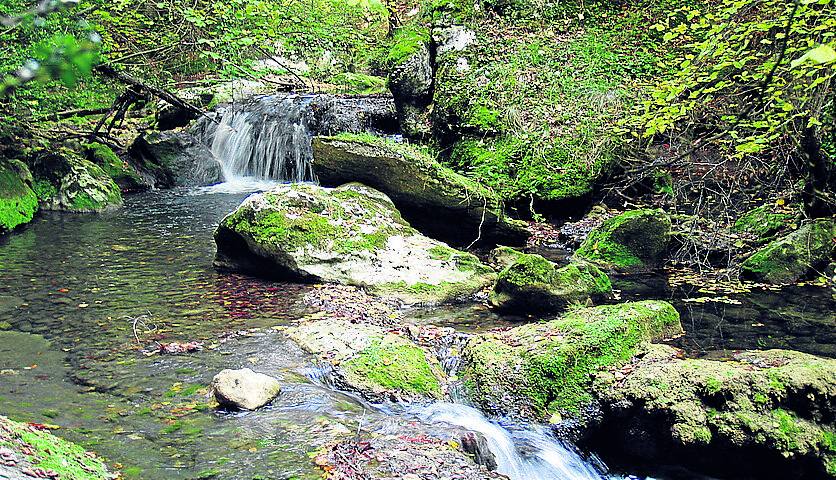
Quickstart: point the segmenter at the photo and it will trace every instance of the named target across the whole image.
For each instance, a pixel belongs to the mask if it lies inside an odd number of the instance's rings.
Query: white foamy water
[[[486,438],[489,448],[496,458],[498,472],[507,475],[513,480],[600,480],[610,478],[586,461],[575,451],[562,444],[559,440],[550,434],[544,426],[528,425],[523,428],[510,430],[486,418],[479,410],[466,405],[449,403],[437,403],[419,410],[418,415],[427,421],[456,425],[481,434]]]

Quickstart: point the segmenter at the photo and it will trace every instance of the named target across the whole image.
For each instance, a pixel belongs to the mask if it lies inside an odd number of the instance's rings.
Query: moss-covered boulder
[[[31,187],[31,175],[28,169],[21,161],[0,161],[0,235],[7,233],[18,227],[31,221],[38,209],[38,199]]]
[[[608,276],[591,263],[576,262],[560,267],[539,255],[523,254],[518,256],[514,262],[499,273],[498,278],[490,297],[490,303],[495,307],[517,313],[545,313],[556,312],[571,304],[578,304],[603,297],[612,292],[612,285]]]
[[[34,156],[32,168],[34,179],[33,188],[38,197],[41,209],[83,213],[103,211],[108,208],[120,206],[123,202],[120,189],[113,180],[102,168],[86,159],[75,151],[67,148],[61,148],[54,151],[40,152]]]
[[[524,244],[529,234],[524,223],[509,218],[498,196],[479,184],[439,164],[429,153],[405,144],[369,135],[344,135],[337,137],[317,137],[313,143],[314,157],[313,170],[324,186],[334,186],[353,181],[361,182],[387,194],[410,223],[427,235],[457,244],[467,245],[479,239],[487,242],[514,245]]]
[[[421,235],[405,221],[387,196],[380,192],[359,184],[349,184],[333,189],[306,184],[281,185],[268,192],[251,196],[234,212],[223,219],[215,235],[218,248],[215,264],[222,268],[247,271],[265,276],[306,281],[338,283],[365,287],[373,293],[411,303],[437,303],[470,297],[492,284],[496,274],[473,255],[453,249],[443,243]]]
[[[738,352],[728,361],[683,358],[680,352],[670,346],[656,345],[643,358],[617,377],[611,373],[599,374],[594,387],[595,394],[605,406],[605,422],[599,430],[601,441],[626,450],[627,456],[663,456],[666,461],[693,463],[704,458],[706,464],[722,465],[726,472],[739,470],[747,478],[829,478],[836,476],[836,361],[798,352],[779,350]],[[738,465],[725,465],[719,458],[738,458]]]
[[[576,252],[574,257],[591,261],[610,269],[629,270],[651,268],[661,265],[666,255],[671,235],[671,219],[663,210],[644,209],[628,211],[606,220],[598,227],[592,230]]]
[[[830,218],[810,221],[803,225],[797,230],[766,245],[744,261],[741,266],[741,274],[744,278],[756,281],[777,284],[790,284],[798,281],[818,269],[823,269],[831,259],[836,248],[836,220]]]
[[[109,472],[105,463],[93,454],[74,444],[55,436],[41,428],[27,424],[13,421],[0,415],[0,450],[3,454],[0,463],[0,478],[8,479],[53,478],[61,480],[110,480],[118,477]]]
[[[512,265],[514,263],[520,258],[525,255],[524,253],[511,247],[503,246],[498,246],[490,251],[487,258],[487,263],[497,271],[501,271]]]
[[[648,347],[649,342],[679,334],[682,329],[677,311],[669,303],[658,301],[644,301],[572,310],[557,320],[526,325],[503,331],[474,336],[465,347],[463,353],[464,365],[463,374],[476,402],[492,413],[517,415],[537,419],[545,419],[554,414],[573,416],[579,415],[594,399],[591,393],[592,375],[602,369],[619,367]]]
[[[780,207],[776,205],[763,205],[746,212],[738,218],[732,227],[734,233],[746,235],[759,242],[764,242],[770,239],[778,232],[787,227],[798,217],[798,213],[784,207]]]
[[[351,323],[344,320],[327,319],[304,324],[288,330],[287,334],[305,350],[316,355],[333,367],[334,378],[339,386],[359,392],[372,401],[430,398],[437,399],[442,396],[443,371],[436,357],[402,336],[390,332],[378,326]]]
[[[121,158],[112,148],[104,144],[96,142],[93,142],[86,145],[86,149],[87,157],[106,172],[116,183],[123,192],[132,192],[144,190],[149,187],[145,182],[142,177],[132,164],[125,159]]]

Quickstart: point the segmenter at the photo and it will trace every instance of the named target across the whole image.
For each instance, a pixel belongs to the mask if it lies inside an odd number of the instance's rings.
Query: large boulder
[[[608,268],[626,270],[650,268],[660,266],[665,257],[671,237],[671,219],[664,211],[645,209],[628,211],[606,220],[598,227],[592,230],[576,252],[574,257],[594,262]]]
[[[359,392],[366,398],[374,401],[430,398],[437,399],[442,396],[443,371],[436,357],[402,336],[375,325],[354,324],[344,320],[327,319],[303,324],[288,330],[288,335],[305,350],[314,354],[333,367],[334,379],[339,386]]]
[[[98,142],[91,142],[85,146],[86,154],[89,159],[99,166],[113,179],[123,192],[134,192],[148,189],[150,185],[148,185],[140,174],[128,160],[121,157],[109,146]]]
[[[762,243],[769,240],[774,237],[776,233],[790,225],[798,216],[798,212],[788,208],[775,205],[763,205],[746,212],[737,219],[732,227],[732,232],[744,235],[758,242]]]
[[[218,404],[235,409],[255,410],[271,402],[280,392],[281,388],[279,382],[274,378],[264,374],[253,372],[249,367],[237,370],[225,369],[214,377],[211,386]]]
[[[137,138],[129,149],[131,156],[148,171],[149,176],[157,178],[160,186],[202,186],[215,184],[224,181],[221,167],[209,148],[192,135],[186,132],[169,131],[145,134]]]
[[[33,157],[32,172],[34,177],[33,188],[39,199],[40,207],[45,210],[53,210],[73,212],[100,212],[122,204],[121,190],[112,179],[102,168],[86,159],[75,151],[67,148],[61,148],[54,151],[41,151]]]
[[[489,243],[502,243],[512,245],[524,244],[529,234],[524,223],[509,219],[498,196],[479,184],[441,165],[426,153],[409,145],[367,135],[363,136],[344,135],[337,137],[319,137],[314,139],[314,172],[324,186],[333,186],[352,181],[364,183],[387,194],[410,223],[428,235],[457,244],[467,245],[479,239]]]
[[[490,299],[491,304],[500,309],[523,313],[541,313],[556,312],[571,304],[578,304],[603,297],[612,293],[612,285],[608,276],[595,266],[589,263],[576,262],[560,267],[539,255],[522,254],[499,274]]]
[[[19,226],[31,222],[38,208],[38,199],[31,187],[32,179],[27,167],[20,161],[0,161],[0,234],[7,233]]]
[[[553,416],[579,416],[594,399],[590,392],[593,374],[602,369],[619,367],[647,348],[650,342],[680,334],[682,329],[677,311],[669,303],[657,300],[576,309],[555,320],[525,325],[506,330],[474,336],[463,350],[464,376],[475,401],[490,412],[503,415],[508,414],[543,420]]]
[[[725,473],[736,472],[747,478],[836,478],[836,361],[798,352],[779,350],[736,352],[730,360],[688,359],[672,347],[655,344],[645,356],[622,372],[606,372],[598,375],[593,390],[604,406],[604,424],[597,429],[598,442],[619,450],[633,462],[638,458],[663,458],[667,462],[681,462],[715,469],[722,464]],[[717,461],[719,457],[736,458],[735,465]]]
[[[744,278],[761,282],[780,284],[793,284],[817,269],[823,269],[831,259],[836,248],[836,220],[830,218],[813,220],[805,224],[795,231],[768,244],[744,261],[741,267],[741,274]]]
[[[215,264],[221,268],[247,271],[264,276],[315,282],[326,282],[362,286],[376,294],[410,303],[439,303],[472,296],[493,283],[496,274],[473,255],[453,249],[443,243],[421,235],[402,218],[389,198],[381,192],[359,184],[351,184],[332,189],[306,184],[280,185],[270,191],[248,197],[236,211],[224,218],[214,236],[218,247]]]

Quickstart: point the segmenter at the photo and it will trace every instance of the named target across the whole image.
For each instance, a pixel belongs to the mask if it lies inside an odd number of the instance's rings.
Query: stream
[[[311,286],[268,282],[212,269],[215,246],[211,235],[220,219],[246,197],[234,184],[211,188],[143,193],[127,197],[123,208],[98,215],[43,214],[29,228],[0,240],[0,413],[16,420],[61,425],[56,434],[77,442],[120,465],[126,478],[154,480],[211,478],[234,479],[317,479],[322,474],[308,455],[345,432],[391,430],[406,424],[432,435],[457,426],[483,434],[497,459],[498,470],[514,479],[562,479],[573,480],[651,477],[604,473],[603,462],[555,439],[544,427],[488,418],[464,403],[378,407],[318,381],[315,360],[282,335],[280,329],[313,312],[302,300]],[[730,303],[685,301],[695,294],[689,287],[669,288],[663,277],[615,280],[624,298],[673,298],[689,334],[676,341],[695,356],[743,348],[789,347],[822,355],[836,356],[832,313],[836,304],[830,292],[816,286],[776,292],[741,294]],[[231,413],[207,409],[207,386],[218,370],[246,367],[277,377],[283,392],[268,408],[251,413]],[[410,320],[452,326],[468,331],[512,324],[513,319],[498,317],[481,305],[410,312]],[[173,342],[200,342],[202,351],[181,355],[158,355],[158,345]],[[703,478],[689,473],[652,478]]]

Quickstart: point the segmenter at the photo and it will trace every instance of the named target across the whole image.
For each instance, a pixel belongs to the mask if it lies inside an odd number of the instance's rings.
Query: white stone
[[[213,377],[212,386],[217,401],[224,406],[248,410],[255,410],[271,402],[279,393],[281,389],[279,382],[274,378],[264,374],[253,372],[249,367],[237,370],[225,369]]]

